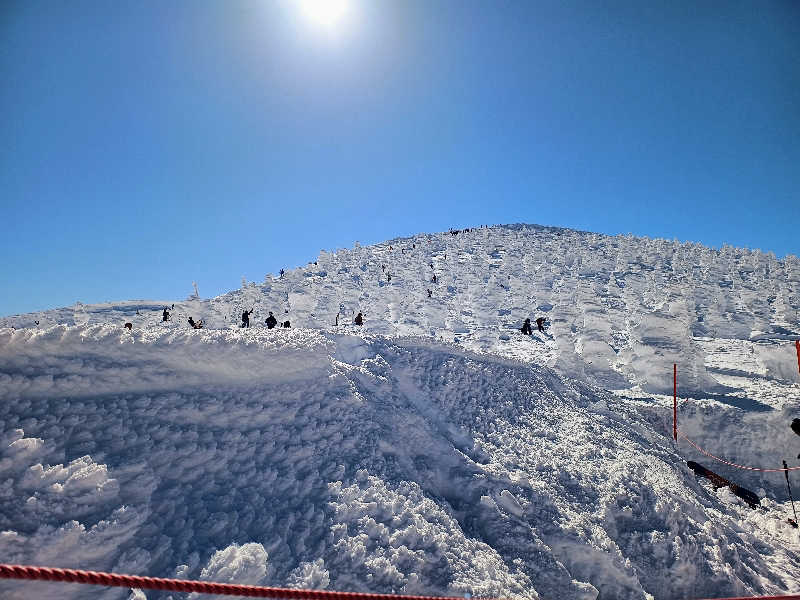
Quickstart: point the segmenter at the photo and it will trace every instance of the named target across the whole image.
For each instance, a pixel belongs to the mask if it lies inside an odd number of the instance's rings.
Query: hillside
[[[209,300],[176,301],[172,322],[159,322],[165,302],[141,301],[85,305],[0,319],[0,472],[0,550],[9,562],[340,590],[530,598],[664,599],[800,593],[800,537],[785,521],[791,513],[782,473],[745,472],[713,462],[671,436],[672,362],[680,364],[682,431],[697,443],[736,463],[774,468],[800,450],[787,422],[797,415],[800,380],[791,339],[797,337],[800,262],[751,251],[527,226],[510,226],[428,235],[320,254],[316,262]],[[5,598],[124,598],[125,591],[14,582],[0,584]],[[761,495],[761,507],[752,510],[726,488],[717,490],[687,469],[686,459],[701,462]],[[548,331],[528,337],[517,331],[524,317],[548,316]],[[270,309],[293,328],[268,330],[260,324]],[[237,328],[244,307],[255,309],[252,329]],[[190,330],[184,319],[204,319],[206,330]],[[351,324],[358,310],[367,317],[363,329]]]
[[[449,232],[419,235],[366,247],[321,252],[315,262],[257,282],[246,283],[241,289],[209,300],[193,299],[175,303],[172,327],[184,327],[188,316],[203,320],[207,328],[237,327],[242,310],[254,308],[253,323],[262,324],[269,310],[295,327],[332,330],[339,312],[341,325],[351,324],[356,311],[365,313],[365,331],[382,335],[427,336],[459,343],[469,349],[553,366],[562,373],[615,390],[637,386],[647,392],[672,392],[670,364],[679,363],[683,390],[717,391],[721,389],[705,368],[704,350],[696,338],[735,339],[765,342],[754,346],[763,367],[774,375],[800,383],[791,355],[773,353],[771,341],[800,338],[800,259],[791,255],[778,261],[772,253],[728,247],[717,250],[690,243],[623,236],[614,237],[565,229],[523,225],[471,229],[453,236]],[[175,300],[84,305],[0,319],[0,325],[19,327],[58,324],[132,323],[136,327],[160,324],[162,308]],[[542,316],[549,320],[547,335],[523,339],[516,335],[524,318]]]

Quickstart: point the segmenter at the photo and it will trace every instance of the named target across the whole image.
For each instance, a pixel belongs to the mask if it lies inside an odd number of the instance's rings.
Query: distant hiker
[[[285,272],[284,269],[280,269],[279,274],[279,276],[282,278],[283,277]]]
[[[270,311],[268,316],[265,321],[265,325],[266,324],[268,329],[273,329],[277,324],[277,320],[274,316],[272,312]]]
[[[168,322],[170,318],[170,314],[167,308],[168,307],[165,307],[162,312],[162,322]]]
[[[432,291],[431,289],[427,289],[427,293],[429,298],[433,297],[432,296]]]
[[[437,278],[436,274],[434,274],[431,281],[434,283],[437,283]]]
[[[129,330],[132,330],[132,323],[130,322],[126,322],[124,325],[125,328]]]
[[[536,322],[538,330],[539,331],[543,332],[545,331],[544,327],[545,319],[546,318],[540,317],[536,319]]]
[[[285,328],[290,328],[290,322],[289,320],[282,322],[282,327]]]
[[[412,247],[414,250],[416,246],[415,247],[415,243],[414,244],[413,242]]]
[[[521,329],[521,332],[526,335],[532,335],[532,330],[530,318],[526,318],[523,325]]]
[[[387,273],[387,281],[390,282],[392,277],[390,273]]]
[[[361,312],[359,312],[356,317],[355,316],[354,322],[356,325],[361,326],[363,325],[363,316]]]
[[[401,248],[401,253],[404,254],[405,252],[405,248]]]
[[[174,310],[174,302],[171,306],[171,310]]]
[[[335,326],[338,326],[339,318],[339,313],[337,312],[335,319]]]
[[[250,325],[249,318],[252,313],[254,309],[250,309],[249,311],[245,310],[242,314],[241,319],[242,319],[242,323],[239,327],[245,328],[249,328]]]
[[[382,271],[385,272],[386,266],[384,263],[382,266]]]

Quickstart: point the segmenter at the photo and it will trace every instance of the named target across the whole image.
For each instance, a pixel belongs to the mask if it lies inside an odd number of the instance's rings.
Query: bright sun
[[[346,15],[349,9],[349,4],[348,0],[299,0],[302,10],[309,19],[323,26],[332,28],[337,26],[343,19]]]

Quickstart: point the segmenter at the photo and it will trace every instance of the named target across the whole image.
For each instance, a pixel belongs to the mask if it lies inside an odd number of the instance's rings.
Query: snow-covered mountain
[[[681,396],[680,427],[690,439],[733,462],[776,469],[800,449],[788,423],[798,415],[800,383],[792,339],[799,339],[800,261],[752,251],[522,225],[414,236],[368,247],[322,252],[314,262],[210,300],[176,301],[170,322],[161,322],[161,312],[172,300],[82,305],[0,319],[0,480],[0,552],[11,562],[340,590],[538,598],[681,598],[800,592],[800,538],[785,520],[791,513],[782,473],[741,471],[710,460],[671,436],[672,364],[678,363]],[[121,598],[123,591],[24,583],[3,583],[3,598]],[[755,511],[725,488],[716,490],[686,467],[686,459],[700,462],[764,497]],[[547,317],[548,330],[525,337],[518,331],[524,318]],[[262,324],[269,310],[293,328],[268,330]],[[239,329],[241,311],[252,308],[252,329]],[[188,316],[206,323],[203,331],[187,327]],[[363,328],[351,324],[359,310],[366,316]]]

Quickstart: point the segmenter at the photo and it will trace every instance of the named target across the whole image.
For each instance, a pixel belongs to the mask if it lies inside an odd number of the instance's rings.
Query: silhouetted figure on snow
[[[162,322],[166,322],[170,320],[170,314],[167,308],[165,307],[162,312]]]
[[[289,320],[282,322],[282,327],[285,328],[289,328],[291,327],[290,322]]]
[[[356,325],[361,326],[363,325],[363,316],[361,312],[359,312],[356,317],[355,316],[354,322]]]
[[[546,318],[540,317],[536,319],[536,322],[538,330],[539,331],[543,332],[545,331],[544,327],[545,319]]]
[[[339,318],[340,314],[338,311],[335,318],[335,326],[338,326]]]
[[[265,325],[266,324],[268,329],[273,329],[277,324],[277,320],[274,316],[272,312],[270,310],[269,315],[265,321]]]
[[[532,330],[530,318],[526,318],[523,325],[521,329],[521,332],[526,335],[532,335]]]
[[[427,289],[427,293],[429,298],[433,297],[432,296],[432,291],[431,289]]]
[[[390,273],[387,273],[387,282],[391,282],[391,279],[392,277]]]
[[[124,325],[125,328],[129,330],[132,330],[132,323],[128,322],[127,321]]]
[[[250,324],[250,319],[249,321],[250,316],[254,310],[255,309],[250,309],[249,311],[245,310],[243,312],[241,317],[242,321],[240,327],[245,328],[249,328]]]
[[[437,276],[434,274],[431,281],[434,283],[437,283]]]

